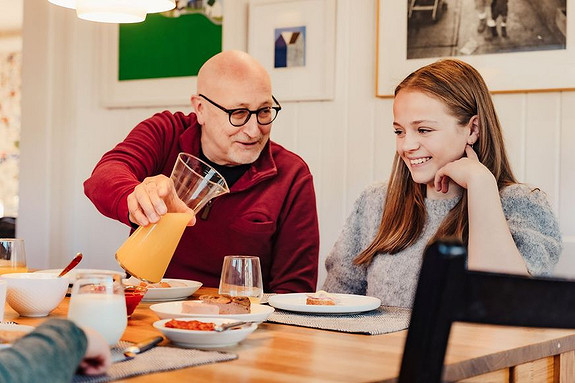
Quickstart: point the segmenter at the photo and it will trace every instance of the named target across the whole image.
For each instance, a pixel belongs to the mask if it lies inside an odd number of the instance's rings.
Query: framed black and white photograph
[[[492,93],[569,90],[575,89],[575,33],[571,15],[575,10],[574,0],[412,0],[406,1],[378,0],[377,18],[376,97],[392,97],[395,86],[408,74],[420,67],[444,57],[453,57],[467,62],[479,69]],[[401,13],[406,17],[392,17]]]

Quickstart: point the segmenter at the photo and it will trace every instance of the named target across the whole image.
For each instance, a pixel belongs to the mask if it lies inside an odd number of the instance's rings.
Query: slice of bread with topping
[[[326,292],[326,291],[321,290],[317,292],[312,294],[306,294],[307,296],[306,301],[306,305],[337,305],[337,298],[333,295]]]
[[[231,314],[249,314],[251,311],[251,304],[249,298],[244,296],[232,296],[224,294],[219,294],[215,295],[204,295],[200,296],[200,301],[188,301],[182,303],[182,313],[211,314],[218,314],[222,315]],[[217,308],[218,312],[214,312],[214,308]]]
[[[196,314],[219,315],[219,308],[218,306],[202,302],[203,301],[183,301],[182,304],[182,313]]]

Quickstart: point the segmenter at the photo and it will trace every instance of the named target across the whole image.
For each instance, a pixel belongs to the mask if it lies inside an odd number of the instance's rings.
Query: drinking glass
[[[0,274],[27,272],[25,247],[24,246],[24,239],[6,238],[2,238],[0,241]]]
[[[80,326],[88,326],[99,332],[107,341],[110,346],[114,345],[118,342],[126,328],[127,324],[126,305],[123,287],[120,274],[102,273],[78,273],[72,289],[68,312],[68,318]]]
[[[259,304],[263,295],[263,286],[261,269],[259,257],[242,255],[230,255],[224,257],[219,288],[219,294],[227,294],[231,296],[247,296],[250,300],[252,304]]]
[[[197,214],[210,200],[222,194],[229,193],[229,189],[225,180],[215,169],[201,160],[194,156],[186,153],[180,153],[172,171],[171,175],[178,197]]]
[[[121,267],[131,275],[141,280],[151,283],[156,283],[160,281],[166,270],[182,235],[191,217],[188,213],[167,213],[157,222],[144,227],[139,227],[124,243],[116,252],[116,258]],[[222,194],[228,193],[229,189],[224,178],[213,168],[199,159],[187,153],[180,153],[174,167],[171,175],[178,197],[197,214],[205,205],[210,200]]]

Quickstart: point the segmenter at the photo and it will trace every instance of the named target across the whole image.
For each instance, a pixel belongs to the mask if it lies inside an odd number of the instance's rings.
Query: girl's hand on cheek
[[[484,165],[480,163],[477,155],[471,146],[467,145],[465,149],[466,156],[447,164],[438,170],[435,176],[434,183],[436,190],[445,193],[448,191],[449,180],[452,180],[460,186],[466,189],[468,189],[470,181],[473,177],[480,176],[486,172],[491,175],[491,173]]]

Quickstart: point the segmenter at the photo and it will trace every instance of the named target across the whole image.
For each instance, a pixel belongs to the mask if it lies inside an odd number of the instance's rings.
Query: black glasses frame
[[[263,125],[268,125],[272,123],[275,119],[282,108],[280,104],[277,100],[272,94],[273,101],[277,104],[277,106],[265,107],[260,108],[256,110],[250,110],[247,108],[240,108],[228,109],[218,104],[202,94],[198,96],[203,98],[210,103],[228,114],[230,124],[236,127],[240,127],[246,124],[250,119],[252,114],[255,114],[258,124]],[[259,118],[259,113],[269,109],[275,110],[275,116],[268,122],[261,122]],[[245,121],[240,124],[232,123],[232,114],[237,112],[242,111],[248,113]]]

